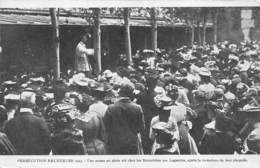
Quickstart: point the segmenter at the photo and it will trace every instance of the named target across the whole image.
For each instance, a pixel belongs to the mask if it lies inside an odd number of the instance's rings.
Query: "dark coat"
[[[104,122],[106,129],[108,138],[107,143],[107,148],[109,153],[112,154],[138,154],[138,133],[142,132],[144,129],[144,121],[142,108],[138,105],[132,102],[129,99],[125,98],[118,101],[114,104],[109,106],[106,113],[104,117]]]
[[[32,114],[28,112],[23,112],[16,116],[7,123],[5,128],[5,132],[17,151],[17,154],[28,155],[45,155],[49,154],[51,148],[50,141],[50,136],[48,128],[46,123],[45,120]]]
[[[204,136],[201,141],[201,145],[199,147],[199,152],[202,154],[234,154],[235,150],[235,146],[234,141],[232,137],[226,133],[222,132],[217,132],[213,130],[209,130],[211,131],[206,131]]]

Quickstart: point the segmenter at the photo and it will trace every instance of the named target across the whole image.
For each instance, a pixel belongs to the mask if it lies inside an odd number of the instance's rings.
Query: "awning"
[[[10,14],[1,14],[0,12],[0,26],[1,24],[8,25],[51,25],[51,21],[50,16],[40,15],[30,15]],[[83,26],[90,25],[90,23],[88,23],[86,19],[79,17],[68,16],[68,17],[64,16],[60,16],[59,19],[59,24],[60,26],[73,25],[79,25]],[[104,18],[101,18],[101,26],[123,26],[124,24],[124,20],[120,18],[117,18],[108,17]],[[134,18],[130,18],[130,26],[140,26],[142,27],[151,26],[151,21],[147,19]],[[188,26],[184,23],[174,23],[167,21],[162,20],[158,20],[157,22],[159,27],[185,27]],[[206,25],[209,26],[213,26],[210,23]]]

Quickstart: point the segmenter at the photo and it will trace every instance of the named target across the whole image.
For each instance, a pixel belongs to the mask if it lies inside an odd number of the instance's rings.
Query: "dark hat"
[[[52,112],[51,116],[55,119],[57,125],[58,124],[64,124],[69,123],[77,117],[78,113],[78,112],[75,106],[71,104],[67,103],[59,103],[61,104],[57,104],[52,107]]]
[[[174,141],[172,141],[173,137],[173,133],[168,129],[170,129],[170,125],[169,127],[168,123],[164,122],[160,122],[152,126],[153,131],[156,133],[157,133],[156,140],[157,143],[160,144],[170,144]]]
[[[163,110],[170,110],[172,99],[169,97],[165,95],[158,95],[154,97],[154,99],[155,105],[159,108],[163,108]]]
[[[149,66],[148,62],[144,60],[143,60],[138,64],[141,66],[145,67]]]
[[[103,92],[107,92],[112,90],[114,88],[108,83],[97,83],[96,87],[93,87],[92,90],[94,91]]]

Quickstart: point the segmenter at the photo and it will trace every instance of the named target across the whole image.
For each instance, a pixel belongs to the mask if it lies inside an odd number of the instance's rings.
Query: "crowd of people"
[[[24,73],[12,75],[2,75],[0,103],[0,154],[43,155],[82,155],[127,154],[254,154],[260,154],[260,43],[255,42],[235,44],[224,42],[218,44],[202,46],[194,44],[192,47],[184,46],[173,51],[158,50],[154,51],[146,49],[138,51],[133,57],[133,64],[129,65],[125,57],[120,60],[116,71],[104,70],[101,75],[96,76],[72,70],[62,73],[60,79],[54,80],[52,73]]]

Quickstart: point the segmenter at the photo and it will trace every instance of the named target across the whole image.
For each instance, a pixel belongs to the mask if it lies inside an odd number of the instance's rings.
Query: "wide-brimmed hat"
[[[171,109],[171,105],[172,99],[170,97],[163,95],[158,95],[154,97],[154,100],[155,104],[158,108],[162,108],[164,110],[169,110]]]
[[[113,74],[110,70],[105,70],[103,73],[104,77],[106,78],[110,78],[114,75]]]
[[[114,88],[108,83],[101,83],[97,84],[97,86],[92,88],[93,91],[102,92],[108,92],[112,90]]]
[[[160,122],[156,123],[156,124],[152,126],[153,131],[157,134],[156,138],[156,142],[159,144],[171,144],[173,139],[173,137],[174,135],[172,130],[170,130],[171,128],[169,124],[165,122]]]
[[[30,78],[30,81],[33,82],[44,83],[45,81],[46,80],[42,77],[37,77],[33,78]]]
[[[89,85],[89,79],[87,78],[75,78],[74,80],[74,84],[79,86],[86,87]]]
[[[228,59],[231,60],[237,61],[238,62],[239,61],[239,57],[234,55],[229,55]]]
[[[229,85],[233,82],[229,79],[222,79],[220,82],[221,84],[225,85]]]
[[[7,86],[13,86],[17,84],[15,81],[8,80],[10,81],[4,81],[2,84],[2,85]]]
[[[234,75],[231,81],[233,85],[234,84],[238,84],[241,83],[241,77],[240,79],[239,75]]]
[[[18,94],[17,94],[12,93],[8,94],[4,96],[4,100],[18,101],[20,100],[20,95]]]
[[[258,96],[258,90],[255,88],[249,88],[246,93],[245,96],[249,97],[254,96]]]
[[[152,126],[152,129],[156,132],[163,132],[167,134],[171,134],[172,135],[170,131],[169,130],[170,127],[168,123],[164,122],[160,122],[156,123],[156,124]]]
[[[224,90],[221,88],[215,88],[214,92],[215,96],[224,96]]]
[[[251,107],[245,110],[243,111],[246,112],[248,114],[260,114],[260,107]]]
[[[203,76],[207,76],[210,77],[211,75],[211,73],[207,68],[203,67],[201,69],[200,67],[199,75]]]

